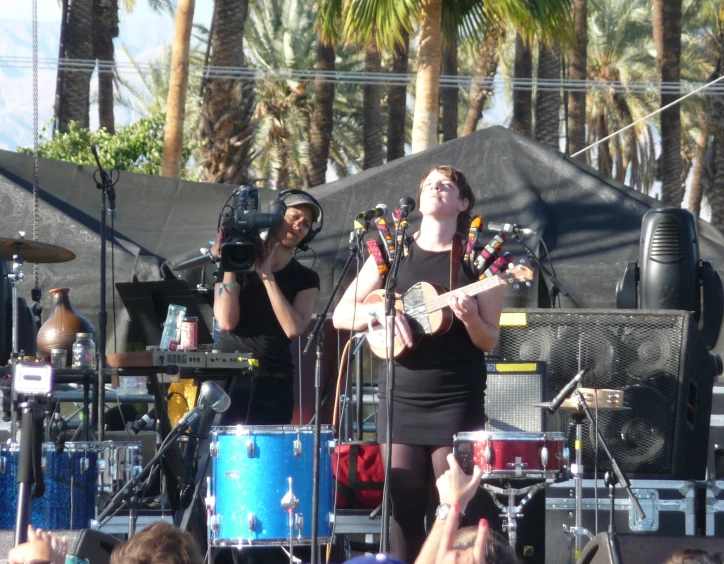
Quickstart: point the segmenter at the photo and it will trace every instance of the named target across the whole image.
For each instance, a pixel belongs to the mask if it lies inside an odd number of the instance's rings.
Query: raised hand
[[[485,555],[485,548],[487,543],[489,531],[488,523],[485,519],[481,519],[479,523],[476,539],[473,546],[465,549],[453,549],[456,532],[460,519],[460,512],[457,506],[453,506],[446,520],[441,541],[435,561],[435,564],[485,564],[486,560]]]

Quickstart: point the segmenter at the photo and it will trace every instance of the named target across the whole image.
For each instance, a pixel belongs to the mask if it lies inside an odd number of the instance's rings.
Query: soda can
[[[181,337],[178,349],[189,351],[190,350],[198,350],[198,317],[185,317],[185,318],[181,326]]]

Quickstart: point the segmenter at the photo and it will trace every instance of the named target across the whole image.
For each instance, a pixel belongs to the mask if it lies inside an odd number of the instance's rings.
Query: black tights
[[[409,564],[413,564],[426,538],[425,518],[433,516],[438,500],[435,482],[448,468],[447,455],[453,451],[451,446],[429,446],[409,445],[393,443],[391,453],[390,495],[392,503],[392,517],[390,525],[390,554]],[[387,448],[385,444],[380,445],[383,461],[386,465]]]

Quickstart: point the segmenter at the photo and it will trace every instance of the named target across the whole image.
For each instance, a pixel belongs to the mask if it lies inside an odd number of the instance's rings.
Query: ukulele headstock
[[[518,264],[510,263],[506,271],[499,275],[502,284],[512,285],[514,288],[518,289],[522,285],[530,287],[534,277],[534,271],[523,258]]]

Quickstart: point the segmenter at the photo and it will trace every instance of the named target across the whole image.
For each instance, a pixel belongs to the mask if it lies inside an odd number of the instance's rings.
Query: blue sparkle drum
[[[209,534],[214,546],[285,545],[291,540],[296,545],[311,545],[314,451],[314,428],[310,426],[236,426],[213,428],[211,445],[212,465],[207,501]],[[333,427],[324,424],[321,428],[320,445],[318,524],[318,538],[320,543],[330,542],[332,534],[333,512],[333,483],[330,451],[334,448]]]
[[[35,528],[51,530],[78,530],[90,527],[90,522],[95,516],[95,509],[98,478],[98,469],[97,464],[101,450],[101,443],[89,442],[67,442],[63,448],[63,452],[57,453],[55,443],[42,443],[42,463],[45,492],[41,498],[31,499],[30,522]],[[20,449],[18,443],[10,443],[2,446],[0,450],[0,498],[2,502],[0,509],[0,529],[11,530],[15,527],[18,490],[17,477]]]

